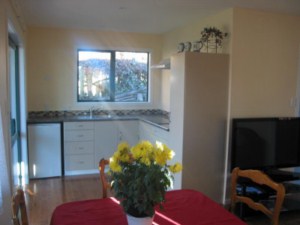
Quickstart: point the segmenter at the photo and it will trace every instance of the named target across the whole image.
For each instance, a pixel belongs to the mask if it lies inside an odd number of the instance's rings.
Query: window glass
[[[94,51],[78,50],[78,101],[83,101],[87,102],[100,101],[129,102],[148,102],[148,88],[149,54],[148,52],[135,52],[113,51]]]
[[[78,54],[78,101],[101,101],[110,100],[110,83],[111,65],[110,67],[111,59],[111,52],[84,51],[79,51]]]

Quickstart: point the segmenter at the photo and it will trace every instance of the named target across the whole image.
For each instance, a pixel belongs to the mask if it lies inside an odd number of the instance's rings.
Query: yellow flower
[[[134,160],[140,160],[143,164],[148,165],[150,165],[151,161],[153,158],[153,145],[148,141],[140,141],[136,146],[132,147],[131,152]]]
[[[174,155],[174,152],[166,146],[166,145],[159,142],[156,142],[156,149],[154,151],[154,155],[156,163],[162,166],[166,165],[167,161],[172,159]]]
[[[118,162],[120,157],[120,154],[117,150],[110,159],[110,160],[114,160],[114,161]]]
[[[182,171],[182,165],[181,164],[177,162],[178,163],[176,163],[173,165],[169,166],[170,171],[173,173],[177,173],[181,171]]]
[[[129,144],[126,142],[122,142],[118,144],[118,146],[117,150],[120,151],[129,151]]]
[[[171,149],[166,146],[168,145],[163,144],[163,149],[164,153],[169,161],[170,160],[171,160],[175,154]]]
[[[145,157],[140,158],[141,163],[146,164],[144,165],[150,166],[151,162],[152,161],[148,158],[150,157],[145,156]]]
[[[110,169],[114,172],[121,172],[122,170],[122,169],[120,165],[117,160],[113,157],[110,159],[110,163],[109,165]]]
[[[116,153],[115,153],[118,160],[120,160],[122,162],[129,162],[130,160],[130,149],[128,143],[124,142],[123,142],[118,145],[118,148]]]
[[[159,149],[155,149],[154,153],[155,161],[158,165],[163,166],[166,164],[167,160],[164,154],[162,153],[164,152]]]

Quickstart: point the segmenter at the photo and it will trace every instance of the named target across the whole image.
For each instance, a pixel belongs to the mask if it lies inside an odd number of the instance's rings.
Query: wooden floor
[[[95,174],[96,175],[73,176],[69,176],[62,178],[54,178],[31,180],[27,187],[26,200],[30,225],[49,225],[50,223],[51,215],[55,207],[65,202],[90,199],[101,198],[102,196],[102,190],[99,175]]]
[[[30,224],[31,225],[50,225],[50,221],[52,213],[55,207],[65,202],[101,198],[102,194],[102,190],[99,175],[95,174],[96,175],[73,176],[69,176],[62,178],[51,178],[47,179],[31,180],[29,185],[27,186],[26,199]],[[280,225],[300,225],[300,212],[295,212],[283,213],[280,217]],[[246,221],[248,225],[269,225],[269,220],[264,216],[260,217],[255,217],[247,219]]]

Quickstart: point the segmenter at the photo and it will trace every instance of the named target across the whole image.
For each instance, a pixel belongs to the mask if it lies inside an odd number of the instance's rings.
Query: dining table
[[[166,192],[165,198],[165,202],[163,202],[162,207],[158,206],[155,209],[155,213],[152,225],[246,225],[246,223],[227,210],[221,205],[211,199],[199,191],[186,189],[181,190],[174,190]],[[127,218],[118,200],[113,197],[108,198],[87,200],[64,203],[56,207],[53,212],[50,225],[127,225]]]

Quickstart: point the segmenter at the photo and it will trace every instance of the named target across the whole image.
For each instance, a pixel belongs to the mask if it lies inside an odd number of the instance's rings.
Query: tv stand
[[[300,173],[290,171],[286,171],[278,169],[269,169],[265,170],[265,172],[268,176],[276,182],[282,183],[287,181],[300,180]]]
[[[300,210],[300,173],[298,172],[286,171],[278,169],[269,169],[263,171],[269,176],[276,182],[281,183],[285,186],[286,192],[285,199],[282,207],[282,211]],[[263,186],[254,184],[254,183],[248,180],[246,181],[241,180],[240,185],[242,189],[249,197],[253,198],[262,202],[266,205],[272,205],[274,194],[273,190]],[[247,207],[241,206],[238,212],[242,218],[247,216],[251,216],[254,212]]]

